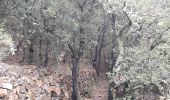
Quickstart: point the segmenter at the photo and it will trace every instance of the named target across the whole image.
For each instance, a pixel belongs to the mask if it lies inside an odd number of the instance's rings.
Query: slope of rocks
[[[6,70],[5,72],[1,71],[0,82],[0,98],[4,100],[54,100],[60,100],[58,99],[64,100],[68,100],[69,98],[69,96],[66,88],[65,87],[61,87],[59,83],[59,77],[54,77],[51,74],[47,75],[47,72],[43,71],[41,71],[41,73],[45,73],[44,74],[40,74],[40,71],[37,70],[36,66],[15,66],[11,66],[3,64],[3,65],[2,70],[4,66],[5,68],[6,66]],[[57,76],[57,74],[55,75]]]
[[[9,65],[2,63],[0,63],[0,99],[5,100],[70,100],[72,82],[71,79],[71,75],[63,75],[56,72],[55,69],[51,69],[54,71],[47,70],[49,69],[37,68],[37,67],[33,65],[25,66],[19,66]],[[87,72],[82,72],[80,73],[79,82],[79,87],[80,95],[83,96],[87,97],[91,97],[91,91],[93,85],[95,81],[95,72],[91,71]]]

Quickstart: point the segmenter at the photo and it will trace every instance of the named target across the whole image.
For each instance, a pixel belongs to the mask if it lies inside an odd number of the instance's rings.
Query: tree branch
[[[82,5],[81,5],[79,1],[77,1],[79,7],[81,11],[82,12],[83,12],[84,6],[85,5],[87,0],[85,0]]]
[[[70,44],[69,43],[67,44],[72,54],[72,57],[75,58],[75,54],[74,50]]]

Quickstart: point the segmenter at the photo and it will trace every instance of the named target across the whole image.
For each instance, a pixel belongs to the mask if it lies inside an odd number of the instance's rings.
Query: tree
[[[69,40],[68,45],[69,48],[71,52],[71,56],[72,68],[71,66],[72,72],[73,88],[72,99],[75,100],[79,100],[78,93],[78,81],[79,67],[80,59],[84,56],[86,55],[86,51],[88,51],[89,53],[90,47],[95,44],[93,44],[95,40],[97,35],[96,35],[98,31],[98,25],[100,24],[99,19],[101,18],[98,16],[103,14],[103,12],[101,8],[99,3],[95,0],[78,0],[76,1],[72,1],[73,5],[75,5],[76,9],[77,10],[73,13],[75,14],[74,19],[77,23],[77,29],[73,31],[73,32]]]
[[[99,27],[99,32],[98,37],[97,44],[95,48],[95,53],[93,61],[93,65],[96,70],[97,76],[99,77],[100,68],[101,62],[101,56],[103,47],[105,34],[107,30],[106,22],[102,22],[104,23],[100,25],[102,26]]]
[[[17,46],[18,50],[22,49],[23,55],[23,60],[30,64],[34,63],[34,59],[39,58],[41,63],[45,67],[47,67],[49,62],[50,54],[53,56],[55,55],[58,61],[60,53],[66,49],[70,53],[70,57],[71,61],[70,63],[72,72],[73,87],[72,100],[78,100],[78,84],[79,64],[81,59],[89,54],[90,48],[96,43],[99,30],[98,29],[100,24],[101,24],[100,20],[104,20],[100,16],[104,14],[104,11],[101,5],[95,0],[79,0],[75,1],[75,0],[70,1],[66,0],[40,0],[42,1],[31,0],[25,1],[17,0],[15,6],[17,6],[17,9],[15,9],[13,15],[17,17],[20,21],[20,25],[17,38],[18,38]]]
[[[133,88],[135,86],[140,86],[138,85],[146,86],[150,86],[151,88],[151,84],[154,84],[160,88],[162,82],[166,84],[167,85],[169,85],[169,81],[167,77],[169,74],[168,69],[169,71],[168,63],[165,59],[169,56],[169,54],[166,48],[170,47],[169,46],[168,42],[166,41],[168,36],[169,30],[169,22],[166,16],[169,16],[169,7],[166,5],[169,5],[169,2],[165,0],[158,1],[158,0],[144,0],[140,1],[134,0],[123,1],[125,0],[119,1],[116,0],[114,1],[105,2],[105,7],[108,12],[114,13],[118,11],[125,12],[129,17],[129,18],[132,22],[132,24],[128,32],[123,40],[119,40],[123,42],[122,49],[123,53],[121,61],[117,59],[117,61],[116,68],[114,68],[110,79],[118,86],[125,82],[128,82],[129,87]],[[141,99],[137,96],[133,95],[135,99]],[[162,56],[162,52],[164,52],[165,56]],[[162,48],[163,44],[167,46]],[[162,95],[167,95],[167,92],[164,94]],[[111,9],[109,5],[113,7]],[[164,91],[166,91],[166,88],[164,88]],[[152,90],[155,92],[157,91]]]
[[[7,18],[11,13],[11,10],[16,8],[14,6],[14,8],[10,6],[14,4],[14,1],[12,0],[0,0],[0,43],[1,47],[0,60],[2,60],[2,58],[10,54],[14,55],[15,53],[15,46],[14,42],[12,38],[12,35],[8,32],[6,24]]]
[[[46,0],[42,1],[28,0],[30,1],[24,1],[17,0],[14,6],[17,6],[17,9],[14,9],[12,15],[17,17],[19,21],[18,34],[15,38],[17,38],[15,42],[16,42],[18,50],[18,52],[23,52],[23,60],[21,61],[25,61],[29,63],[29,64],[34,63],[39,63],[40,67],[41,66],[47,67],[49,60],[48,58],[52,56],[52,57],[55,61],[57,60],[53,58],[58,58],[59,53],[62,51],[63,47],[62,48],[63,43],[60,43],[66,40],[60,40],[63,39],[67,39],[63,37],[66,35],[65,33],[68,28],[67,22],[70,22],[72,25],[70,25],[72,28],[73,23],[70,19],[71,19],[69,15],[72,11],[70,11],[70,7],[67,1],[61,1],[59,0],[54,2],[53,0],[47,2]],[[37,62],[33,60],[38,59],[41,61]],[[48,50],[44,49],[48,47]],[[65,8],[63,10],[62,6],[63,7]],[[28,55],[24,54],[28,53]],[[46,41],[47,43],[43,42]],[[68,15],[69,17],[66,16]],[[36,48],[39,47],[41,48]]]

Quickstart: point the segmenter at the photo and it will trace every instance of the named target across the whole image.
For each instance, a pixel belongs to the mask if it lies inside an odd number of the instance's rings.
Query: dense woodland
[[[71,95],[69,99],[74,100],[83,100],[79,90],[79,78],[81,73],[80,70],[82,68],[81,64],[92,67],[87,68],[91,70],[95,70],[96,80],[99,80],[104,77],[107,81],[108,86],[107,91],[108,96],[106,100],[170,100],[170,42],[170,0],[0,0],[0,58],[3,62],[6,57],[9,61],[13,61],[21,66],[30,65],[34,65],[38,67],[38,69],[49,69],[53,66],[58,67],[65,64],[68,66],[71,71],[72,88]]]

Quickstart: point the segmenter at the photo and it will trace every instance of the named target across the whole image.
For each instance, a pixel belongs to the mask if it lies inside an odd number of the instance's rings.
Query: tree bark
[[[19,63],[21,64],[25,62],[25,48],[24,46],[22,50],[23,50],[22,58],[20,62]]]
[[[79,64],[79,59],[74,59],[72,63],[72,82],[73,80],[72,85],[73,90],[72,93],[72,100],[79,100],[78,87],[78,77],[79,67],[78,62]]]
[[[112,14],[111,21],[112,19],[112,27],[113,31],[112,44],[111,58],[111,66],[109,70],[111,73],[116,62],[116,58],[114,54],[114,51],[113,51],[116,46],[115,41],[116,43],[116,37],[115,32],[116,34],[115,29],[115,24],[116,18],[115,14]]]
[[[111,89],[111,84],[109,84],[108,95],[108,100],[114,100],[113,97],[113,95]]]
[[[99,76],[100,70],[100,69],[101,55],[103,46],[104,38],[104,33],[103,31],[100,35],[99,33],[98,40],[98,45],[96,47],[95,52],[95,56],[93,62],[93,67],[95,68],[97,76]]]
[[[73,89],[71,98],[73,99],[71,100],[81,100],[79,99],[78,88],[78,82],[79,70],[79,66],[80,60],[82,56],[82,50],[81,52],[82,46],[81,42],[82,43],[81,41],[80,44],[80,48],[78,52],[75,51],[69,43],[68,46],[72,54],[71,56],[72,64],[71,71],[72,69],[72,89]]]
[[[46,40],[46,49],[45,54],[44,67],[47,67],[48,65],[48,61],[49,49],[48,51],[50,41],[47,39]]]
[[[34,56],[34,47],[33,47],[35,42],[36,36],[37,35],[33,35],[31,39],[30,38],[30,43],[28,47],[28,53],[29,51],[28,60],[28,64],[32,64]]]
[[[28,50],[29,48],[29,53],[28,64],[32,64],[33,60],[34,49],[33,48],[33,43],[30,44]]]
[[[42,63],[42,36],[40,36],[39,47],[39,64],[41,67]]]

